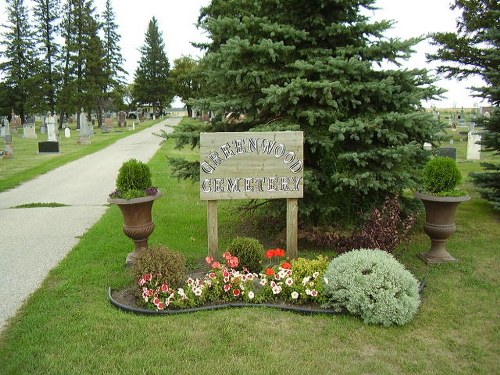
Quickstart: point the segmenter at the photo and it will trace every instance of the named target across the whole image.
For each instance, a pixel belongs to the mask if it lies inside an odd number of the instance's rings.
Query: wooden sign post
[[[298,210],[298,198],[303,198],[303,133],[295,131],[286,131],[282,132],[244,132],[200,133],[200,198],[207,201],[208,241],[208,252],[210,257],[215,257],[218,247],[218,234],[217,201],[224,199],[287,199],[287,253],[292,258],[296,258],[298,254],[297,242]]]

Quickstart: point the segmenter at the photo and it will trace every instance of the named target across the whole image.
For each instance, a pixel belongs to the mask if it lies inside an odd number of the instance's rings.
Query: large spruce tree
[[[154,16],[149,22],[147,31],[145,35],[145,41],[140,50],[141,55],[138,67],[135,73],[133,89],[134,100],[143,104],[152,104],[154,113],[158,108],[161,113],[165,105],[169,105],[173,97],[173,90],[171,86],[169,78],[170,72],[170,65],[165,50],[165,46],[162,35],[159,29],[157,20]]]
[[[374,0],[213,0],[201,13],[199,24],[207,33],[212,42],[206,44],[204,95],[196,104],[217,113],[219,121],[214,123],[213,130],[223,131],[296,129],[304,131],[305,185],[305,195],[301,203],[302,218],[314,224],[353,223],[362,214],[381,204],[387,196],[399,195],[404,189],[416,187],[420,169],[428,157],[422,143],[437,141],[438,124],[420,107],[423,100],[437,97],[441,91],[434,87],[425,69],[399,69],[399,62],[409,57],[418,39],[403,40],[384,38],[384,32],[392,26],[390,21],[372,22],[361,10],[373,8]],[[223,123],[223,115],[228,112],[245,113],[245,121],[235,124]]]
[[[34,0],[34,7],[33,9],[36,41],[39,49],[39,71],[36,76],[38,84],[37,86],[40,90],[37,96],[38,108],[42,113],[48,110],[54,113],[56,104],[56,89],[59,85],[60,79],[60,73],[58,69],[60,66],[59,46],[57,39],[59,36],[60,0]]]
[[[497,0],[456,0],[451,8],[461,10],[461,16],[457,21],[457,33],[438,33],[434,35],[434,43],[439,46],[439,51],[427,57],[436,60],[441,60],[444,64],[437,70],[447,76],[461,79],[475,75],[481,77],[486,84],[482,87],[473,88],[479,96],[487,100],[494,108],[491,117],[484,117],[479,120],[479,124],[486,130],[483,134],[481,143],[485,150],[493,151],[498,155],[500,151],[500,6]],[[482,163],[485,172],[472,174],[473,181],[479,188],[481,195],[486,199],[490,201],[495,209],[500,210],[500,163]]]
[[[7,21],[4,26],[5,30],[1,35],[0,44],[4,47],[1,53],[2,61],[0,64],[0,70],[5,74],[3,90],[11,108],[10,109],[15,111],[21,118],[23,122],[27,114],[33,111],[34,107],[33,96],[33,90],[36,86],[33,74],[36,70],[36,57],[33,31],[30,25],[28,11],[23,0],[6,0]]]

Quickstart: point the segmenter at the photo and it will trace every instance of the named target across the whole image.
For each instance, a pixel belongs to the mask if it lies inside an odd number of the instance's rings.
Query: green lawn
[[[428,239],[419,228],[397,250],[396,257],[419,278],[427,280],[421,306],[415,320],[406,326],[385,328],[367,325],[351,316],[303,315],[264,308],[241,308],[172,316],[138,316],[115,309],[107,300],[107,287],[119,288],[130,284],[131,278],[124,270],[125,256],[134,246],[121,232],[122,218],[117,206],[111,206],[101,220],[83,236],[80,242],[50,274],[0,336],[0,374],[357,374],[500,374],[500,344],[498,307],[499,303],[499,215],[473,192],[473,200],[460,205],[457,221],[458,229],[449,242],[449,250],[461,262],[427,267],[416,255],[430,247]],[[149,243],[161,243],[184,253],[191,263],[206,255],[206,205],[199,200],[197,184],[171,179],[165,157],[181,153],[195,159],[196,151],[174,150],[169,140],[150,162],[155,182],[166,194],[153,205],[156,228]],[[219,206],[219,226],[223,228],[221,242],[225,244],[238,218],[230,202]],[[479,163],[459,161],[461,170],[479,170]],[[301,249],[302,254],[309,254],[308,249]]]
[[[131,120],[127,120],[130,126],[119,128],[115,126],[113,130],[108,133],[104,133],[97,129],[91,139],[91,144],[87,145],[78,144],[79,134],[75,127],[77,125],[71,125],[71,138],[65,138],[63,130],[59,130],[60,153],[56,154],[38,154],[38,142],[47,141],[47,134],[40,134],[39,128],[37,128],[38,139],[28,139],[22,137],[22,129],[13,134],[13,142],[14,156],[10,159],[4,159],[0,158],[0,191],[10,189],[22,183],[48,171],[56,168],[62,165],[97,151],[113,143],[119,139],[149,127],[162,120],[149,120],[139,124],[136,119],[135,131],[131,127]],[[5,150],[5,143],[3,138],[0,138],[0,149]]]

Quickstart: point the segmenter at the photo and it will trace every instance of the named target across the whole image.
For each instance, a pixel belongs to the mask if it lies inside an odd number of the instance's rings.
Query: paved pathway
[[[122,139],[102,150],[65,165],[25,183],[14,189],[0,193],[0,330],[33,291],[37,289],[48,273],[78,242],[78,238],[82,235],[98,221],[107,209],[107,196],[114,188],[118,170],[123,161],[133,158],[146,162],[156,153],[160,146],[161,138],[153,134],[163,129],[168,132],[172,130],[171,126],[177,125],[181,118],[170,118],[160,123]],[[43,202],[55,202],[69,205],[65,207],[51,208],[33,208],[17,209],[11,208],[22,204]]]

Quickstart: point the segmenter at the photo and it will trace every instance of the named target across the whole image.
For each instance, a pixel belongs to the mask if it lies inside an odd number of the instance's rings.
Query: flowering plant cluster
[[[245,269],[241,271],[236,269],[239,264],[238,258],[227,252],[222,255],[224,259],[222,263],[210,257],[205,258],[211,269],[203,278],[199,279],[188,278],[184,286],[176,289],[160,282],[160,275],[146,274],[137,281],[140,288],[142,303],[149,308],[160,310],[168,308],[181,308],[194,307],[209,303],[225,302],[278,303],[305,304],[311,303],[321,305],[325,298],[322,292],[324,286],[323,271],[317,271],[305,277],[297,277],[293,271],[293,262],[284,260],[275,265],[269,265],[262,274],[252,273]],[[273,249],[266,252],[266,257],[271,261],[286,257],[285,251],[281,249]]]

